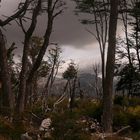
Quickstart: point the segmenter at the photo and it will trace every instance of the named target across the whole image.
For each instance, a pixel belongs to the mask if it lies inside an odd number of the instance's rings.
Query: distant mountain
[[[80,80],[80,84],[82,91],[83,89],[84,96],[96,96],[94,87],[95,81],[95,76],[94,74],[86,73],[82,73],[78,75],[78,79]],[[54,83],[52,91],[51,89],[51,94],[56,95],[61,95],[63,91],[64,87],[66,83],[66,80],[65,80],[61,78],[56,78],[55,82]],[[39,86],[40,90],[43,89],[44,86],[46,81],[46,78],[43,78],[39,80]],[[99,84],[100,86],[101,84],[101,78],[98,78]]]
[[[94,84],[95,86],[95,75],[93,74],[87,73],[83,73],[79,75],[79,77],[81,85],[82,90],[84,90],[85,97],[86,96],[96,96],[95,91]],[[101,84],[101,78],[98,78],[98,83],[100,87]]]

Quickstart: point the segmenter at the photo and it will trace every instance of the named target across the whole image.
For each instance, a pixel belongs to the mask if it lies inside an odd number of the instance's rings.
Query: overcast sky
[[[51,37],[51,41],[59,43],[63,51],[63,55],[62,57],[67,61],[71,59],[75,60],[75,62],[80,66],[78,67],[82,69],[91,68],[93,63],[101,61],[99,60],[100,56],[98,44],[93,36],[86,31],[84,26],[80,23],[78,18],[79,17],[74,14],[74,7],[75,7],[74,3],[69,0],[65,0],[67,1],[67,8],[62,15],[61,15],[55,20],[54,25],[53,32]],[[21,53],[22,47],[21,43],[23,40],[23,35],[19,27],[17,27],[17,24],[13,23],[12,26],[9,25],[5,27],[6,31],[3,32],[5,33],[7,38],[8,44],[9,45],[13,42],[15,42],[18,48],[17,55]],[[9,16],[10,15],[16,10],[18,3],[20,0],[2,0],[2,1],[0,9],[0,17],[1,19],[5,18],[1,15],[3,15]],[[44,16],[40,16],[38,22],[37,28],[35,34],[35,35],[40,36],[42,36],[42,32],[43,34],[45,29],[44,20],[47,18]]]

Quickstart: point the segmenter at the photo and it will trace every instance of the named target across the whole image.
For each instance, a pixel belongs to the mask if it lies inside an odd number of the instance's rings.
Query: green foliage
[[[35,114],[37,114],[38,117],[42,118],[42,117],[44,113],[44,111],[42,107],[42,103],[43,102],[39,101],[37,102],[34,104],[33,104],[32,108],[28,109]]]
[[[42,61],[42,62],[37,72],[39,78],[40,77],[46,77],[48,74],[50,70],[50,66],[47,61]]]
[[[60,54],[61,56],[62,51],[60,47],[56,44],[53,44],[56,46],[50,49],[49,50],[48,59],[48,63],[51,65],[56,64],[54,65],[58,65],[60,62],[61,61],[62,62],[61,58]]]
[[[131,126],[133,131],[139,131],[140,129],[140,99],[135,97],[131,98],[124,97],[120,96],[117,96],[114,101],[115,105],[114,110],[114,116],[113,123],[114,127],[118,127],[119,128],[123,126],[129,125]]]
[[[63,140],[61,139],[70,140],[90,140],[91,138],[89,131],[84,131],[85,128],[89,126],[86,125],[88,124],[78,123],[80,118],[84,116],[89,117],[93,117],[97,118],[100,117],[100,111],[101,105],[97,103],[97,104],[88,100],[89,99],[85,99],[85,100],[75,100],[76,108],[74,108],[72,112],[67,108],[68,100],[64,100],[64,102],[60,103],[57,107],[57,108],[56,112],[51,113],[51,117],[53,121],[52,127],[54,128],[53,134],[52,134],[54,139]],[[89,106],[91,108],[88,110]]]
[[[79,10],[81,11],[79,12],[91,13],[92,12],[92,8],[93,8],[95,4],[95,0],[82,0],[84,1],[79,0],[75,0],[76,4],[77,2],[77,7],[75,7]]]
[[[129,106],[133,106],[134,107],[140,105],[140,98],[136,97],[132,97],[134,98],[130,98],[129,101]]]
[[[124,126],[130,125],[131,126],[133,131],[139,131],[140,129],[140,106],[130,107],[126,108],[125,110],[120,106],[115,106],[114,109],[114,113],[113,124],[115,128],[120,128]]]
[[[131,95],[132,93],[132,95],[138,92],[139,92],[139,84],[140,76],[138,72],[137,73],[137,68],[135,67],[130,66],[132,65],[128,65],[124,66],[118,74],[118,75],[120,78],[116,86],[116,90],[125,90],[130,92]]]
[[[120,106],[118,106],[114,108],[114,113],[113,117],[114,115],[113,120],[113,126],[116,128],[121,128],[121,127],[129,125],[129,121],[128,114],[124,111],[123,110]]]
[[[3,133],[3,134],[12,132],[14,128],[13,129],[13,125],[8,121],[8,119],[1,117],[0,118],[0,132]]]
[[[63,74],[63,78],[69,80],[74,79],[77,75],[77,68],[76,70],[75,65],[72,61],[69,65],[69,66],[65,72]]]
[[[90,101],[86,101],[82,103],[84,105],[80,105],[82,106],[78,108],[81,108],[81,113],[82,115],[90,117],[96,119],[100,122],[101,121],[102,109],[102,105],[99,103]]]
[[[62,112],[65,110],[65,112],[68,108],[68,103],[69,105],[68,99],[64,99],[62,102],[57,105],[57,111]]]
[[[33,62],[35,58],[38,54],[41,48],[43,42],[43,38],[37,36],[33,36],[30,41],[30,48],[29,55],[31,58]]]
[[[140,129],[140,104],[139,106],[133,107],[129,107],[127,111],[128,111],[128,114],[129,122],[132,127],[134,131],[139,131]]]
[[[125,107],[129,107],[130,106],[131,107],[135,107],[139,105],[140,105],[140,98],[135,97],[131,98],[120,96],[116,96],[114,100],[114,104],[117,105],[119,105]]]
[[[65,140],[90,140],[91,136],[89,131],[84,131],[86,130],[84,129],[89,127],[88,123],[84,123],[80,120],[83,118],[92,118],[97,119],[99,123],[101,120],[102,111],[102,107],[101,103],[95,101],[90,99],[81,99],[83,100],[77,99],[75,102],[76,106],[77,107],[73,109],[73,112],[69,111],[68,106],[67,108],[68,100],[66,99],[65,98],[64,102],[60,103],[57,107],[56,111],[52,112],[49,112],[45,114],[42,110],[41,106],[41,102],[39,102],[33,105],[31,109],[33,113],[40,117],[41,118],[48,116],[52,119],[52,127],[55,129],[52,131],[52,135],[51,139],[53,140],[56,139],[60,140],[64,139]],[[115,131],[123,127],[124,126],[130,125],[133,131],[138,133],[133,136],[137,140],[139,135],[138,135],[140,127],[140,106],[135,104],[134,103],[136,99],[136,98],[129,99],[127,98],[117,97],[114,102],[115,102],[115,105],[113,109],[114,110],[114,114],[113,125]],[[21,123],[17,124],[10,123],[10,122],[1,117],[0,120],[0,130],[1,134],[5,134],[7,137],[7,135],[15,139],[15,140],[19,138],[20,134],[30,129],[28,121],[23,123],[21,126]],[[48,99],[48,107],[52,107],[54,102],[56,101],[56,97],[54,97]],[[27,119],[28,120],[30,120],[31,114],[29,114],[29,110],[23,114],[23,117]],[[126,99],[129,105],[131,101],[131,106],[122,107],[123,103]],[[39,123],[34,119],[32,118],[33,123],[37,125],[37,129],[39,127],[40,123],[39,121]],[[93,139],[97,139],[94,136]]]
[[[90,135],[87,133],[86,133],[82,130],[83,126],[78,124],[76,121],[77,119],[75,118],[76,112],[75,113],[73,112],[66,111],[65,113],[57,114],[54,115],[53,120],[54,120],[53,123],[54,128],[53,137],[62,140],[60,139],[71,140],[85,140],[86,137],[86,140],[90,140]]]
[[[114,100],[114,104],[117,105],[124,106],[128,106],[129,105],[129,101],[128,98],[121,96],[116,96]]]
[[[131,133],[131,138],[132,136],[133,140],[139,140],[140,138],[140,130],[139,132],[135,132]]]
[[[19,140],[20,135],[24,132],[25,132],[25,129],[23,125],[19,124],[20,125],[15,125],[9,121],[9,119],[5,117],[0,117],[0,135],[7,136],[5,137],[13,138],[15,140]]]

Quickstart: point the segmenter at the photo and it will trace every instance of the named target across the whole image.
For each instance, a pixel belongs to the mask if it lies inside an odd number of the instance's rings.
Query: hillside
[[[95,83],[95,75],[88,73],[82,73],[78,75],[78,79],[80,80],[81,89],[83,90],[84,96],[88,97],[92,97],[96,96],[95,93],[94,85]],[[66,83],[66,80],[65,80],[61,78],[56,78],[56,80],[55,80],[53,88],[51,92],[52,95],[61,95],[64,87]],[[39,80],[39,85],[40,93],[43,88],[45,84],[46,80],[47,79],[41,78],[43,79]],[[100,86],[101,84],[101,78],[98,78],[99,84]],[[77,93],[78,95],[78,90]],[[77,87],[78,89],[78,86]]]

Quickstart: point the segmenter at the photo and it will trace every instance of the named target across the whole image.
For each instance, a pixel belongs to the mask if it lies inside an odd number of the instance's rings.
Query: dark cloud
[[[63,14],[56,18],[55,22],[54,23],[53,34],[52,32],[51,41],[53,42],[57,42],[64,45],[81,46],[81,47],[92,42],[93,42],[93,37],[87,32],[82,24],[78,21],[78,17],[74,14],[74,9],[75,7],[74,2],[70,1],[71,0],[66,0],[67,4],[67,8],[64,12]],[[19,28],[16,24],[12,24],[11,26],[7,26],[6,29],[7,40],[11,43],[12,41],[17,42],[17,44],[22,41],[23,37],[23,34]],[[2,4],[1,5],[1,9],[0,13],[7,15],[10,15],[17,7],[18,3],[17,1],[19,0],[3,0]],[[37,28],[35,34],[36,35],[42,36],[45,30],[47,17],[45,16],[47,15],[41,15],[43,16],[39,17]],[[29,25],[27,24],[26,24],[27,26]]]
[[[65,44],[69,44],[78,46],[79,45],[84,45],[90,43],[88,42],[93,42],[93,37],[86,31],[84,26],[78,21],[78,15],[77,17],[74,13],[74,5],[70,5],[69,3],[68,7],[70,7],[66,10],[64,14],[59,17],[56,21],[54,25],[54,32],[52,36],[52,37],[54,40],[58,40],[60,43]]]
[[[86,70],[86,71],[91,70],[91,66],[94,62],[98,62],[100,59],[100,54],[98,46],[98,44],[95,39],[91,34],[86,31],[85,26],[80,23],[79,18],[79,17],[74,14],[75,4],[72,0],[65,0],[67,3],[67,8],[64,12],[63,14],[56,18],[56,19],[54,23],[53,31],[51,37],[51,42],[56,42],[63,47],[64,53],[63,51],[64,58],[67,62],[69,59],[73,59],[79,64],[81,69]],[[3,31],[7,38],[8,44],[9,45],[11,45],[13,41],[14,42],[15,42],[18,48],[16,52],[17,56],[19,53],[21,56],[21,51],[23,46],[21,42],[23,41],[24,37],[24,35],[21,30],[15,22],[12,22],[12,25],[8,25],[5,27],[6,31]],[[2,0],[1,6],[0,9],[0,18],[3,19],[5,18],[1,15],[6,15],[8,16],[12,14],[16,9],[19,1],[25,1],[23,0]],[[39,17],[38,18],[38,22],[36,30],[34,34],[34,35],[39,36],[43,36],[44,33],[46,28],[47,22],[47,17],[45,14]],[[118,31],[118,33],[122,34],[121,32],[121,28],[123,27],[119,26]],[[94,26],[90,27],[90,28],[94,33],[95,28]],[[29,24],[29,23],[30,22],[26,23],[26,27],[28,28]],[[121,25],[120,22],[119,25]],[[90,47],[87,46],[91,45],[90,46]]]

